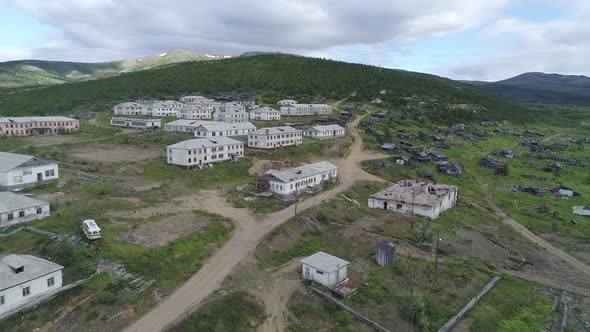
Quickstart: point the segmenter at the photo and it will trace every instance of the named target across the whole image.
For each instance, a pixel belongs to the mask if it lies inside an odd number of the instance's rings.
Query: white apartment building
[[[244,110],[227,110],[223,111],[216,111],[213,115],[213,120],[215,121],[229,123],[243,123],[249,121],[249,113]]]
[[[36,199],[30,197],[9,192],[0,192],[0,227],[2,227],[40,219],[50,216],[50,203]]]
[[[442,212],[455,206],[459,197],[458,187],[450,185],[428,183],[411,180],[402,180],[369,197],[368,202],[368,207],[408,214],[412,213],[433,219],[437,218]]]
[[[161,119],[143,118],[131,118],[115,117],[111,117],[110,122],[111,125],[120,127],[140,129],[157,129],[161,128]]]
[[[5,254],[0,254],[0,317],[20,308],[42,296],[58,290],[62,287],[62,274],[63,266],[57,264],[31,255]]]
[[[303,136],[322,140],[324,139],[328,139],[341,137],[345,136],[345,129],[339,125],[335,124],[330,125],[317,125],[311,126],[307,128],[303,131]]]
[[[201,96],[185,96],[180,98],[180,102],[190,104],[208,104],[214,102],[214,100]]]
[[[184,109],[185,104],[174,100],[165,100],[163,101],[156,101],[151,103],[146,106],[145,114],[149,116],[159,117],[176,116],[178,110]]]
[[[289,99],[284,99],[286,100],[281,100],[277,102],[277,105],[282,106],[286,106],[290,105],[297,104],[297,101]]]
[[[0,152],[0,189],[15,189],[20,188],[50,180],[59,179],[58,164],[55,162],[32,156],[4,152]]]
[[[113,110],[115,115],[146,115],[146,113],[147,109],[145,105],[135,102],[127,102],[119,104],[118,104],[114,106]]]
[[[281,115],[290,116],[302,116],[321,115],[332,114],[332,107],[326,104],[290,104],[286,105],[280,107]]]
[[[275,127],[262,128],[252,132],[248,136],[248,147],[266,149],[270,149],[287,146],[299,145],[303,143],[303,136],[302,131],[289,126],[281,126]]]
[[[255,109],[250,112],[250,120],[263,121],[268,121],[279,120],[281,119],[281,115],[280,111],[269,107],[260,107],[262,108]]]
[[[183,108],[177,110],[176,115],[177,119],[182,119],[201,120],[199,119],[207,120],[211,119],[211,117],[213,110],[213,106],[208,106],[197,104],[185,104]]]
[[[269,170],[262,176],[257,179],[257,190],[261,192],[269,191],[284,197],[292,197],[300,194],[320,185],[327,181],[337,179],[337,166],[327,161],[320,162],[280,171],[276,170]]]
[[[74,132],[78,131],[80,126],[79,120],[61,116],[42,116],[38,117],[0,117],[0,136],[4,135],[11,136],[20,136],[43,135]]]
[[[167,146],[167,163],[190,168],[197,167],[201,168],[209,164],[226,161],[236,161],[244,156],[244,144],[237,140],[227,137],[217,137],[213,138],[203,138],[187,140],[173,145]]]
[[[201,124],[206,123],[214,123],[213,121],[195,120],[180,119],[166,123],[164,127],[165,131],[188,132],[194,133],[194,132]]]
[[[246,136],[257,129],[255,126],[249,122],[237,123],[232,123],[209,121],[201,121],[200,125],[194,130],[195,137],[199,137],[203,138],[208,137],[216,137],[227,136],[231,137],[240,136]]]

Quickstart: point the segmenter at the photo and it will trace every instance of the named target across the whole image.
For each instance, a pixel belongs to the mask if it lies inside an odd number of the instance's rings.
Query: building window
[[[54,277],[51,277],[47,279],[47,285],[48,287],[52,287],[55,283]]]
[[[25,297],[30,295],[31,294],[30,287],[31,286],[27,286],[27,287],[22,288],[22,296]]]
[[[12,221],[14,218],[14,217],[13,213],[9,213],[7,216],[8,221]]]
[[[402,204],[397,204],[397,209],[402,209]]]
[[[321,275],[325,274],[321,271],[319,270],[316,270],[316,273]]]
[[[1,295],[0,298],[0,305],[6,304],[5,303],[5,299],[4,295]]]
[[[51,169],[52,170],[46,170],[45,172],[45,176],[48,177],[55,176],[55,170]]]
[[[19,217],[21,218],[25,216],[25,211],[19,211]]]
[[[36,212],[38,213],[36,214],[42,214],[43,210],[42,208],[37,208]]]

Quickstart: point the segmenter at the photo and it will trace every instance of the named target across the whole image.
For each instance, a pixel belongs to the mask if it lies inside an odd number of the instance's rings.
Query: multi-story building
[[[161,119],[145,118],[129,118],[115,117],[111,117],[110,122],[111,125],[120,127],[140,129],[157,129],[161,128]]]
[[[303,141],[302,131],[289,126],[280,126],[278,127],[274,127],[262,128],[252,132],[248,136],[248,147],[267,149],[271,149],[286,146],[300,145]]]
[[[58,164],[55,162],[32,156],[4,152],[0,152],[0,189],[10,189],[21,188],[43,182],[59,178]]]
[[[186,105],[182,103],[174,100],[166,100],[162,101],[156,101],[147,105],[145,114],[149,116],[159,117],[176,116],[178,110],[182,110]]]
[[[113,110],[115,115],[146,115],[146,109],[147,111],[146,105],[136,102],[127,102],[119,104],[118,104],[114,106]]]
[[[180,98],[180,102],[190,104],[208,104],[214,102],[214,100],[201,96],[185,96]]]
[[[201,120],[199,119],[207,120],[211,119],[211,115],[213,111],[213,106],[207,106],[199,104],[194,103],[192,104],[185,104],[183,108],[177,110],[176,117],[179,119],[184,119]]]
[[[79,130],[80,126],[79,120],[61,116],[51,116],[45,117],[39,116],[41,117],[0,117],[0,136],[4,135],[11,136],[51,135],[52,134],[75,132]]]
[[[459,192],[458,187],[450,185],[438,184],[421,182],[414,180],[402,180],[369,197],[368,202],[368,207],[408,214],[412,213],[433,219],[437,218],[442,212],[455,206],[459,198]]]
[[[334,124],[330,125],[319,125],[311,126],[307,128],[303,131],[303,136],[322,140],[325,139],[336,138],[345,136],[345,129],[339,125]]]
[[[0,318],[10,314],[35,301],[39,301],[45,295],[49,295],[59,290],[62,286],[62,274],[63,266],[57,264],[31,255],[5,254],[0,254]]]
[[[323,115],[332,114],[332,107],[328,105],[324,104],[291,104],[285,105],[280,107],[281,114],[287,116],[300,116]]]
[[[50,216],[50,203],[36,199],[30,197],[9,192],[0,192],[0,227],[2,227],[40,219]]]
[[[216,111],[213,115],[213,120],[216,121],[230,123],[243,123],[249,121],[249,114],[244,110],[228,110],[224,111]]]
[[[214,121],[194,120],[180,119],[166,123],[164,127],[165,131],[189,132],[193,133],[201,124],[206,123],[211,123]]]
[[[209,164],[226,161],[236,161],[244,156],[244,143],[228,137],[217,137],[213,138],[202,138],[183,141],[173,145],[167,146],[167,163],[190,168],[198,167],[201,168]]]
[[[261,192],[269,191],[284,197],[291,197],[295,196],[319,186],[325,182],[331,180],[337,179],[337,166],[327,161],[320,162],[280,171],[276,170],[269,170],[262,176],[257,179],[257,190]]]
[[[260,107],[262,108],[255,109],[250,112],[250,120],[263,121],[270,121],[279,120],[281,119],[281,115],[280,111],[269,107]]]
[[[284,99],[286,100],[281,100],[277,102],[277,105],[282,106],[286,106],[290,105],[297,104],[297,101],[288,99]]]
[[[201,121],[200,125],[194,130],[195,137],[216,137],[227,136],[231,137],[240,136],[246,136],[257,129],[255,126],[249,122],[237,123],[232,123],[209,121]]]

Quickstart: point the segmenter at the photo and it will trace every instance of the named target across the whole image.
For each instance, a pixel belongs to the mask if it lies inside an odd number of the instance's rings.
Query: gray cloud
[[[258,0],[242,1],[220,0],[213,1],[113,0],[62,0],[56,1],[40,0],[10,0],[16,5],[41,21],[58,29],[62,35],[39,48],[32,50],[32,54],[40,57],[92,61],[110,59],[114,56],[139,56],[173,48],[180,48],[213,53],[237,53],[253,50],[274,50],[310,54],[337,47],[387,43],[401,45],[422,39],[446,35],[468,29],[496,16],[508,0],[473,1],[469,0],[414,0],[411,5],[401,1],[371,0]]]

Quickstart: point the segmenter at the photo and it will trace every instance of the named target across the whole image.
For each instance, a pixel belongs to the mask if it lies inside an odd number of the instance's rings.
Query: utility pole
[[[414,227],[414,222],[415,218],[414,213],[415,195],[415,188],[413,188],[412,191],[412,198],[411,215],[411,228],[413,231]]]
[[[295,217],[297,216],[298,204],[299,199],[298,196],[298,189],[299,187],[297,183],[296,183],[295,200]]]
[[[435,284],[438,280],[438,255],[439,251],[440,235],[440,227],[438,227],[437,230],[437,236],[435,252]]]

